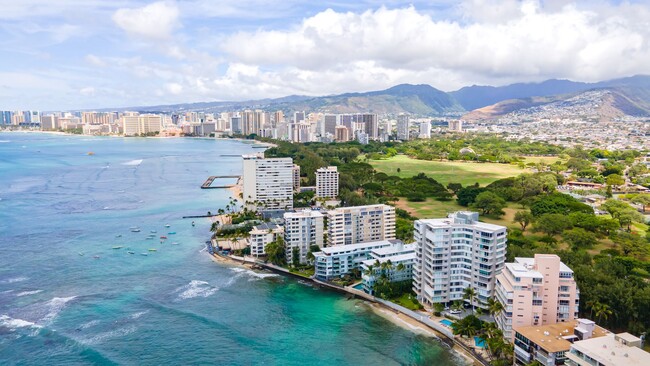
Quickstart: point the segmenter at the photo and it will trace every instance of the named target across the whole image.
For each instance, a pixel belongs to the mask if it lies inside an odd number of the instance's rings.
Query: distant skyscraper
[[[409,140],[409,116],[404,114],[400,114],[397,119],[397,139],[400,140],[405,141]]]
[[[345,142],[349,141],[349,136],[350,136],[348,128],[342,125],[340,125],[335,127],[335,140],[339,142]]]
[[[294,118],[293,123],[299,123],[305,121],[305,112],[303,111],[301,112],[295,112],[294,114]]]
[[[323,117],[323,128],[322,135],[324,135],[327,133],[332,134],[330,135],[335,135],[337,123],[337,116],[332,114],[325,114]]]
[[[420,125],[419,138],[427,139],[431,138],[431,124],[430,120],[425,122],[421,122]]]

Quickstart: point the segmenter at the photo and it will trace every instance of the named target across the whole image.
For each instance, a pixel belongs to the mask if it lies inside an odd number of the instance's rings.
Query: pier
[[[233,176],[211,176],[207,178],[205,182],[201,185],[201,189],[207,189],[226,188],[230,188],[236,186],[236,184],[227,185],[213,186],[212,187],[212,183],[217,179],[226,178],[235,178],[239,179],[241,177],[240,176]]]

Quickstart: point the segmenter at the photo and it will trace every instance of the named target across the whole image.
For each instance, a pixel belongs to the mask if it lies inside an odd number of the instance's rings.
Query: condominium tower
[[[417,244],[413,288],[419,301],[430,306],[435,303],[446,303],[457,300],[462,300],[465,288],[472,287],[477,293],[474,304],[483,307],[489,298],[493,297],[496,275],[504,266],[506,250],[506,227],[478,222],[478,212],[456,212],[443,219],[428,219],[415,221],[414,237]]]
[[[563,263],[557,255],[547,254],[535,254],[534,258],[515,258],[515,263],[507,263],[502,271],[496,278],[496,299],[503,305],[504,309],[495,319],[498,326],[503,331],[505,339],[511,339],[514,335],[512,329],[516,327],[551,324],[570,321],[578,318],[579,298],[579,292],[571,269]]]
[[[298,212],[289,212],[284,214],[285,226],[285,234],[286,256],[289,263],[293,261],[293,249],[297,247],[300,258],[300,263],[307,263],[307,255],[311,246],[323,247],[324,239],[324,217],[322,213],[306,209]]]
[[[339,193],[339,174],[336,166],[330,166],[317,169],[316,174],[316,197],[327,198],[336,198]]]
[[[342,207],[328,211],[328,246],[341,245],[346,245],[364,242],[371,242],[385,240],[395,239],[395,208],[391,206],[382,204],[372,205],[348,207]]]
[[[264,208],[283,209],[291,209],[293,206],[293,162],[291,158],[265,158],[261,155],[243,155],[243,198],[245,202],[249,202],[256,206],[260,206]]]

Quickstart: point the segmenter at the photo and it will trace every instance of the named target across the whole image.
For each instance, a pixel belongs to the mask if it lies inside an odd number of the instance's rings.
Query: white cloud
[[[537,1],[507,2],[495,9],[489,1],[471,1],[472,11],[466,15],[467,22],[437,21],[412,7],[397,9],[380,8],[359,13],[326,10],[303,20],[301,24],[287,31],[262,30],[237,33],[223,42],[223,49],[234,62],[274,69],[288,74],[294,67],[303,74],[340,72],[351,80],[371,83],[377,79],[392,81],[427,82],[447,90],[478,81],[526,80],[558,77],[590,81],[650,72],[649,29],[640,26],[648,14],[648,8],[638,7],[635,16],[629,11],[623,16],[618,15],[626,9],[609,7],[607,12],[598,13],[571,5],[562,6],[554,10],[546,10]],[[306,76],[302,81],[311,90],[323,93],[323,84],[310,84],[310,77]],[[364,63],[370,64],[372,68],[359,68]],[[292,79],[285,79],[285,83],[292,83]],[[355,73],[361,72],[366,76],[361,77]],[[478,75],[481,80],[472,79]]]
[[[94,66],[100,67],[104,67],[107,66],[106,62],[104,60],[97,56],[92,54],[89,54],[85,56],[85,60],[89,63]]]
[[[85,87],[80,90],[80,94],[84,96],[94,96],[96,91],[94,87]]]
[[[177,83],[167,83],[165,87],[168,92],[174,95],[178,95],[182,93],[183,91],[183,87],[181,84]]]
[[[149,40],[166,40],[171,38],[172,33],[179,25],[179,12],[178,8],[174,2],[164,1],[149,4],[140,8],[123,8],[119,9],[113,14],[112,18],[116,25],[125,31],[130,35],[143,38]]]

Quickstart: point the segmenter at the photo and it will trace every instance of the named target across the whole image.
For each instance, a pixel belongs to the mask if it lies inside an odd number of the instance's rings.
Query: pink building
[[[532,258],[515,258],[515,263],[506,263],[504,268],[496,278],[496,299],[504,306],[504,311],[496,317],[496,323],[503,332],[506,339],[512,340],[514,334],[512,329],[516,327],[542,325],[558,323],[574,320],[578,317],[579,299],[579,293],[573,275],[573,271],[561,261],[557,255],[543,254],[537,254]]]

